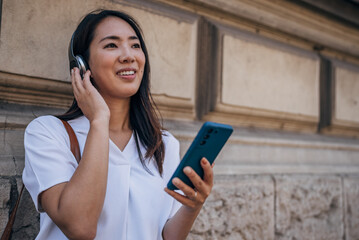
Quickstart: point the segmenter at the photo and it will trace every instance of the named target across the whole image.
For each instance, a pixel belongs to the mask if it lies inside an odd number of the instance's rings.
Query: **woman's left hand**
[[[206,158],[201,158],[201,165],[204,171],[204,176],[203,181],[200,177],[192,168],[188,166],[184,168],[184,172],[188,177],[191,181],[195,187],[195,190],[186,184],[178,178],[174,178],[172,181],[175,186],[185,194],[185,195],[180,194],[165,187],[165,191],[174,198],[188,208],[195,211],[201,209],[205,201],[209,195],[212,189],[213,185],[213,164],[212,167]]]

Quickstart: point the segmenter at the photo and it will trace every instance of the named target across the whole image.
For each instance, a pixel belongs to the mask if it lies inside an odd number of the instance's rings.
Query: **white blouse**
[[[163,137],[165,148],[165,157],[163,165],[163,176],[160,176],[154,161],[145,161],[152,175],[144,168],[139,159],[133,134],[123,152],[109,139],[109,165],[107,189],[103,209],[98,222],[96,239],[106,240],[115,239],[162,239],[162,230],[166,221],[176,213],[181,204],[163,191],[180,160],[179,155],[179,142],[168,132],[164,132]],[[36,239],[50,239],[55,240],[67,238],[42,209],[38,202],[39,194],[57,184],[69,181],[78,165],[70,149],[70,143],[68,135],[60,120],[52,116],[43,116],[32,121],[26,129],[24,142],[25,148],[25,167],[23,173],[23,181],[31,196],[37,209],[40,213],[40,231]],[[89,129],[89,120],[85,116],[69,121],[78,139],[82,154]],[[141,153],[145,156],[145,148],[141,145]]]

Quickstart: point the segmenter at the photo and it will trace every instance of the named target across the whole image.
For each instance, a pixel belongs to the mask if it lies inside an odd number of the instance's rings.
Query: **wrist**
[[[96,127],[94,128],[104,128],[109,129],[109,118],[105,117],[99,117],[97,118],[91,119],[90,122],[90,127],[92,128]]]
[[[197,215],[197,213],[198,215],[203,206],[203,204],[202,204],[200,205],[199,205],[195,207],[191,207],[184,205],[182,207],[185,212],[192,215],[193,214]]]

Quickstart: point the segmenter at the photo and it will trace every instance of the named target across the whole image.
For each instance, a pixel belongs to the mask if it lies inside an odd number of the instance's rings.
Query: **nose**
[[[130,48],[126,47],[124,47],[121,52],[119,57],[119,61],[122,63],[131,63],[135,61],[135,58]]]

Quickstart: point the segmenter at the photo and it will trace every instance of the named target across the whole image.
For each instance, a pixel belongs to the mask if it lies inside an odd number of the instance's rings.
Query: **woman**
[[[213,175],[212,168],[206,159],[202,159],[201,163],[205,173],[204,181],[189,166],[184,171],[196,187],[196,191],[177,179],[172,180],[184,195],[167,189],[163,190],[179,162],[179,142],[169,133],[162,130],[155,112],[149,90],[150,80],[150,68],[147,50],[139,26],[130,16],[116,11],[100,10],[88,14],[80,23],[73,36],[74,55],[82,55],[90,68],[81,78],[79,68],[74,68],[70,71],[75,99],[67,113],[58,117],[69,122],[75,132],[79,142],[82,158],[78,165],[71,152],[68,135],[59,119],[52,116],[44,116],[36,119],[30,123],[25,132],[25,165],[23,180],[33,199],[36,207],[41,213],[39,239],[185,239],[213,185]]]

